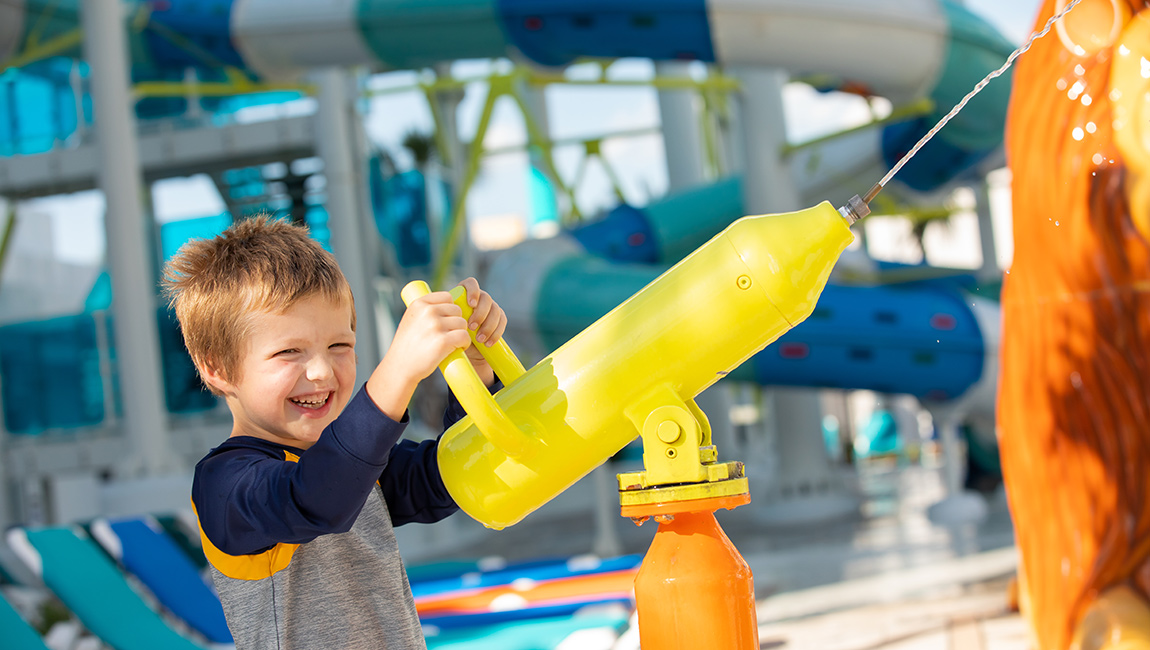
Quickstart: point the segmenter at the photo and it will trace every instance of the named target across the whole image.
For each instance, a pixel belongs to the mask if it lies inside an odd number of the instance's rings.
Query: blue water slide
[[[696,60],[727,65],[764,65],[841,80],[841,85],[903,100],[929,96],[935,106],[930,115],[894,126],[884,134],[882,150],[889,164],[899,157],[978,80],[1003,62],[1014,47],[979,16],[951,0],[912,0],[897,6],[887,3],[848,5],[832,0],[740,2],[723,0],[439,0],[417,3],[401,0],[153,0],[131,3],[127,13],[134,77],[179,80],[191,66],[207,79],[217,79],[226,65],[256,78],[292,77],[313,66],[366,65],[390,68],[418,68],[463,58],[523,57],[545,65],[563,65],[582,57],[641,57],[659,60]],[[901,179],[913,188],[926,188],[959,168],[971,166],[999,145],[1010,83],[1005,79],[991,85],[922,152]],[[78,0],[10,0],[0,7],[0,59],[28,51],[79,26]],[[141,108],[154,114],[171,114],[183,99],[146,99]],[[78,45],[59,53],[79,57]]]
[[[984,344],[980,326],[960,290],[940,284],[897,287],[855,287],[827,285],[812,315],[730,374],[729,378],[769,385],[866,389],[887,393],[904,393],[932,401],[945,401],[962,395],[983,376]],[[663,269],[649,265],[617,263],[586,254],[566,257],[549,269],[535,307],[535,333],[545,351],[555,349],[656,278]]]

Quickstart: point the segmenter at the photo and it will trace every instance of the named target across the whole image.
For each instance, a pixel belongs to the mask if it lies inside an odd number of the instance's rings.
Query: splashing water
[[[1083,0],[1072,0],[1060,11],[1055,14],[1047,21],[1042,29],[1033,33],[1024,44],[1011,53],[1003,65],[990,73],[984,78],[928,132],[889,170],[881,180],[872,187],[862,199],[865,204],[873,200],[897,172],[942,128],[965,107],[968,102],[981,91],[990,81],[1004,73],[1018,57],[1029,49],[1034,41],[1046,35],[1054,24]]]

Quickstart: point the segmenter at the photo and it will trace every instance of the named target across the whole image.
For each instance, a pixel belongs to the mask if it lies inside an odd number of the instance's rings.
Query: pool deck
[[[1011,522],[1002,489],[986,498],[987,516],[978,523],[954,527],[938,525],[927,516],[927,508],[944,496],[938,467],[890,461],[863,464],[859,474],[860,511],[830,522],[787,526],[768,521],[753,503],[715,516],[755,574],[761,647],[782,650],[1028,650],[1027,628],[1020,615],[1009,607],[1008,591],[1018,563]],[[508,557],[587,553],[594,545],[595,530],[585,521],[539,513],[540,517],[478,539],[470,552]],[[614,529],[624,553],[644,553],[657,528],[652,521],[638,527],[620,517]]]

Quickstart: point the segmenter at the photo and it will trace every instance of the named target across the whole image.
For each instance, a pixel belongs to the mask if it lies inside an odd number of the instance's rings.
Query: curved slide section
[[[794,73],[830,76],[851,87],[891,98],[896,103],[923,97],[931,98],[935,109],[919,119],[885,128],[878,144],[887,167],[893,164],[987,73],[998,67],[1015,47],[985,22],[958,4],[945,0],[878,0],[864,4],[851,0],[441,0],[416,4],[400,0],[336,0],[321,7],[313,0],[234,0],[232,38],[253,70],[273,77],[313,66],[349,62],[378,64],[397,69],[418,68],[449,60],[515,55],[549,66],[569,64],[580,57],[644,57],[659,60],[695,60],[732,66],[774,66]],[[931,190],[961,168],[968,167],[1000,145],[1010,84],[1004,80],[985,89],[920,155],[917,165],[904,171],[899,180],[917,190]]]
[[[891,98],[896,103],[922,97],[931,98],[935,109],[921,118],[883,129],[878,147],[888,168],[978,81],[1005,60],[1014,46],[976,15],[948,0],[878,0],[864,4],[849,0],[445,0],[417,3],[400,0],[334,0],[321,6],[314,0],[233,0],[231,36],[244,60],[258,73],[277,77],[317,65],[368,63],[398,69],[417,68],[455,59],[518,56],[548,66],[565,65],[581,57],[644,57],[659,60],[696,60],[733,66],[775,66],[795,73],[829,76],[851,87]],[[985,89],[920,155],[916,165],[903,172],[899,179],[916,190],[930,190],[999,147],[1010,85],[1004,80]]]
[[[849,0],[431,0],[168,0],[138,5],[127,16],[137,28],[130,31],[135,65],[161,75],[191,66],[217,70],[223,64],[240,67],[259,77],[283,77],[317,66],[365,64],[395,69],[419,68],[456,59],[520,56],[545,65],[563,65],[581,57],[644,57],[660,60],[697,60],[728,65],[783,67],[795,73],[829,76],[850,87],[901,101],[925,96],[934,101],[935,110],[923,118],[883,130],[882,151],[888,165],[894,162],[981,78],[1002,63],[1014,47],[984,21],[951,0],[875,0],[864,4]],[[943,163],[904,171],[899,180],[917,189],[930,189],[939,175],[973,163],[1000,144],[1009,86],[1004,80],[988,87],[919,156]],[[0,8],[0,60],[78,25],[78,0],[6,0]]]
[[[962,396],[985,376],[987,350],[997,349],[997,334],[986,330],[971,305],[976,301],[955,288],[927,284],[899,288],[827,286],[813,314],[730,374],[730,378],[762,384],[875,390],[879,392],[910,394],[929,402],[949,401]],[[572,239],[530,241],[495,259],[485,284],[509,315],[508,340],[521,357],[534,360],[554,350],[665,272],[665,266],[613,262],[587,253]]]

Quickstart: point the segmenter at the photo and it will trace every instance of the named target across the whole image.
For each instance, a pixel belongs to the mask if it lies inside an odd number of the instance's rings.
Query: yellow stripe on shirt
[[[205,534],[200,523],[194,500],[191,505],[197,519],[205,557],[214,567],[227,577],[240,580],[258,580],[270,577],[288,566],[299,544],[278,544],[261,553],[235,556],[225,553],[217,548]],[[285,461],[298,462],[300,456],[284,450]]]

